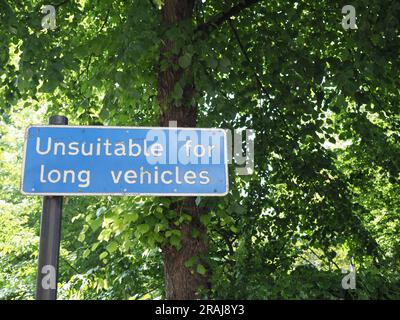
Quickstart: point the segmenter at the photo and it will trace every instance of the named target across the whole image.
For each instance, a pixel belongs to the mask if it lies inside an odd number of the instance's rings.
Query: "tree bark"
[[[179,212],[183,211],[190,214],[192,218],[191,222],[180,227],[181,235],[181,249],[177,250],[174,246],[167,245],[163,247],[164,268],[166,285],[166,298],[172,300],[192,300],[201,298],[198,294],[200,289],[209,289],[208,280],[207,275],[202,275],[196,271],[196,265],[190,268],[185,266],[185,262],[189,259],[195,256],[199,258],[198,261],[208,269],[206,258],[208,253],[208,249],[206,239],[206,228],[200,223],[199,219],[202,209],[196,206],[195,202],[193,197],[189,197],[183,201],[176,204],[176,210]],[[195,239],[193,236],[192,231],[197,230],[199,234]]]
[[[185,266],[185,262],[194,256],[199,257],[200,261],[209,254],[206,239],[206,229],[199,221],[201,210],[195,203],[195,198],[189,197],[174,204],[174,209],[179,213],[191,214],[192,221],[180,227],[182,248],[178,250],[173,246],[167,245],[162,247],[163,254],[166,289],[166,298],[174,300],[189,299],[199,299],[197,293],[199,289],[208,287],[208,278]],[[160,50],[160,65],[164,62],[168,63],[168,69],[158,71],[158,100],[162,112],[160,122],[160,126],[169,127],[169,121],[176,121],[179,127],[197,127],[197,106],[193,104],[194,84],[192,71],[191,67],[183,69],[179,67],[178,62],[179,56],[172,53],[173,40],[165,38],[162,42]],[[192,19],[195,0],[165,0],[163,5],[162,14],[164,27],[168,28],[183,21]],[[172,101],[171,96],[176,84],[181,80],[185,78],[181,102]],[[191,233],[196,229],[200,233],[195,239]],[[203,260],[202,265],[208,266]]]

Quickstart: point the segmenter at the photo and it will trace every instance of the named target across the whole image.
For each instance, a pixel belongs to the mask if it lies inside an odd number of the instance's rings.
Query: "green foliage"
[[[396,1],[356,0],[358,30],[345,31],[340,26],[342,1],[261,1],[221,24],[205,29],[200,27],[241,1],[197,1],[193,20],[165,29],[160,25],[162,1],[115,1],[66,1],[57,8],[57,29],[41,30],[40,1],[0,1],[0,149],[0,299],[33,298],[39,227],[40,198],[20,196],[18,189],[24,128],[31,123],[45,123],[47,114],[65,114],[72,124],[135,125],[157,125],[161,111],[157,99],[157,72],[172,67],[159,59],[160,43],[166,38],[173,40],[172,52],[179,58],[171,62],[173,68],[182,68],[185,74],[173,89],[172,100],[183,101],[186,77],[194,76],[195,88],[193,105],[199,106],[199,127],[251,128],[256,131],[254,173],[240,177],[230,170],[230,194],[223,198],[202,198],[200,204],[209,210],[200,217],[201,224],[208,227],[209,257],[193,257],[185,263],[194,272],[211,276],[211,298],[297,299],[301,298],[354,299],[399,299],[400,166],[399,29],[400,4]],[[131,198],[87,197],[65,199],[60,269],[60,298],[89,299],[144,299],[165,297],[161,248],[166,244],[182,248],[181,227],[193,218],[186,212],[178,212],[172,199],[135,197]],[[347,269],[352,262],[357,268],[357,289],[347,293],[341,290],[342,269]],[[192,229],[191,237],[200,237],[199,229]]]

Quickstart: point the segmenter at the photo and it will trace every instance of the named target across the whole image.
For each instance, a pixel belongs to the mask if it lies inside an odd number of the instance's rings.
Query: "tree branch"
[[[151,5],[152,6],[154,10],[158,10],[158,9],[154,2],[152,1],[154,0],[148,0]]]
[[[232,7],[227,11],[223,13],[219,14],[216,15],[209,20],[209,21],[202,24],[197,27],[196,31],[201,31],[207,34],[212,31],[212,30],[217,28],[225,22],[234,16],[236,16],[242,12],[244,10],[262,1],[263,0],[245,0],[240,3]]]
[[[229,25],[233,33],[241,51],[243,55],[251,67],[253,67],[252,62],[249,57],[243,44],[239,36],[238,32],[234,26],[231,19],[228,20],[229,24]],[[253,68],[254,78],[255,76],[255,78],[260,91],[261,90],[266,96],[268,94],[255,68]]]

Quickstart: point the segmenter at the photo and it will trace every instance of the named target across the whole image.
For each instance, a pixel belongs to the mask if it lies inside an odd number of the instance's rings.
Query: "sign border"
[[[215,128],[204,128],[182,127],[143,127],[121,126],[87,126],[65,125],[30,125],[25,129],[24,140],[23,158],[21,172],[20,190],[21,194],[31,196],[156,196],[187,197],[207,196],[210,197],[221,197],[226,196],[229,192],[229,181],[228,162],[227,129]],[[95,193],[91,192],[87,193],[82,192],[80,193],[61,193],[57,192],[45,193],[41,192],[37,193],[24,191],[23,188],[27,143],[28,133],[29,129],[34,127],[49,128],[85,128],[108,129],[124,129],[128,130],[143,129],[174,130],[183,130],[190,131],[194,130],[207,131],[221,131],[224,136],[224,142],[225,146],[224,150],[225,162],[225,174],[226,178],[225,191],[222,193],[132,193],[128,192],[108,193]]]

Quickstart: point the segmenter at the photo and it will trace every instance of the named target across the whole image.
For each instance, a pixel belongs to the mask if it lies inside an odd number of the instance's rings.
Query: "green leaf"
[[[328,141],[333,144],[336,144],[336,139],[334,137],[330,137]]]
[[[83,252],[82,257],[85,258],[86,258],[90,255],[91,251],[90,249],[87,249]]]
[[[108,255],[109,253],[106,251],[102,252],[99,256],[100,261],[101,260],[105,259]]]
[[[193,228],[191,232],[191,237],[196,238],[200,235],[200,231],[196,228]]]
[[[198,264],[196,268],[196,270],[199,274],[204,275],[206,274],[206,269],[202,264]]]
[[[210,223],[211,219],[211,218],[209,214],[205,214],[201,216],[200,217],[200,221],[203,225],[207,226]]]
[[[118,246],[118,243],[116,241],[112,241],[108,246],[107,244],[106,250],[110,253],[112,253],[117,250]]]
[[[85,233],[81,232],[78,237],[78,241],[81,242],[83,242],[85,239]]]
[[[150,293],[146,293],[146,294],[139,298],[138,300],[151,300],[152,298],[151,294]]]
[[[180,100],[182,98],[183,94],[183,89],[179,82],[177,82],[172,93],[172,95],[173,99],[178,100]]]
[[[93,219],[95,220],[91,220],[90,222],[90,226],[92,230],[92,231],[96,231],[102,224],[102,220],[100,219]]]
[[[185,265],[187,268],[191,268],[196,262],[198,260],[196,256],[189,258],[186,262],[185,260]]]
[[[181,247],[181,241],[180,237],[174,234],[174,235],[171,236],[169,240],[170,244],[174,246],[178,249],[182,248]]]
[[[138,220],[139,216],[140,215],[136,212],[133,212],[125,216],[126,221],[129,222],[136,222]]]
[[[136,238],[138,238],[149,231],[150,230],[150,226],[147,224],[141,224],[137,226],[135,233]]]
[[[191,65],[192,57],[190,54],[186,53],[178,59],[178,63],[181,68],[185,69],[189,67]]]

